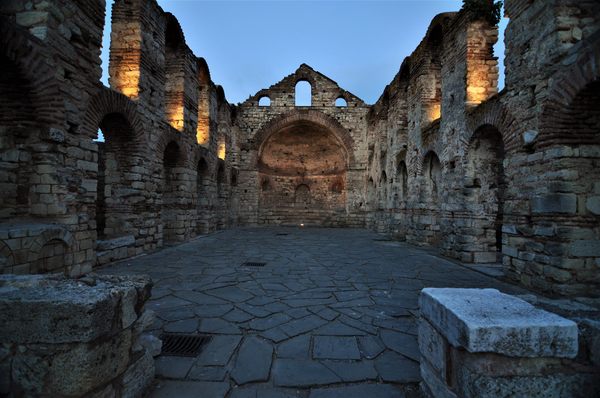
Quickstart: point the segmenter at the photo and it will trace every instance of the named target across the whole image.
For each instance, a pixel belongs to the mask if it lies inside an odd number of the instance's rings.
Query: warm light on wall
[[[226,145],[224,141],[221,141],[218,146],[218,148],[217,155],[219,159],[225,160],[226,152]]]
[[[119,87],[121,92],[126,96],[133,99],[137,99],[139,94],[139,88],[140,72],[139,68],[132,69],[129,66],[128,70],[123,71],[119,74],[121,86]]]
[[[427,117],[428,116],[428,121],[433,121],[439,119],[441,116],[441,104],[437,103],[439,104],[432,104],[429,108]]]
[[[184,131],[184,109],[182,105],[181,106],[173,106],[169,109],[167,113],[167,117],[171,126],[179,131]]]
[[[209,141],[209,133],[208,128],[204,127],[198,126],[196,137],[197,139],[197,143],[200,145],[207,145]]]

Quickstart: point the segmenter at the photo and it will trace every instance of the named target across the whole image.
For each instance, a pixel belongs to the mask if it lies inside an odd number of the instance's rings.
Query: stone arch
[[[141,146],[136,150],[141,150],[146,147],[144,140],[145,124],[140,116],[140,113],[137,107],[137,103],[126,96],[109,88],[103,87],[89,102],[84,118],[79,130],[81,134],[92,139],[97,138],[98,127],[105,116],[111,114],[121,114],[127,121],[133,134],[135,145]]]
[[[396,193],[397,201],[406,201],[408,194],[408,171],[406,161],[406,151],[400,151],[396,156],[396,175],[395,179],[396,183]]]
[[[303,183],[296,185],[294,192],[294,204],[301,206],[306,206],[310,205],[311,201],[311,194],[310,185]]]
[[[175,129],[181,132],[184,130],[185,116],[185,108],[184,104],[185,88],[186,81],[185,76],[185,53],[186,45],[184,36],[180,25],[177,19],[171,13],[165,13],[165,39],[164,52],[165,66],[164,73],[165,79],[164,88],[165,94],[164,98],[165,116],[170,125]]]
[[[225,162],[221,160],[219,160],[216,172],[216,178],[215,178],[217,186],[217,194],[220,199],[226,192],[225,186],[227,178],[226,177],[226,173]]]
[[[270,189],[261,186],[258,192],[258,215],[260,222],[300,224],[310,219],[314,224],[330,225],[339,219],[339,213],[346,212],[347,185],[346,176],[352,162],[352,140],[347,131],[340,126],[338,122],[320,112],[309,109],[296,109],[270,121],[255,135],[252,149],[256,151],[256,165],[259,174],[257,184],[261,184],[268,177],[270,184]],[[294,206],[295,189],[300,184],[309,185],[311,192],[311,200],[302,207]]]
[[[53,127],[62,130],[66,119],[65,107],[60,90],[60,85],[56,78],[56,69],[48,63],[51,58],[46,52],[31,36],[26,30],[16,26],[5,18],[0,16],[0,53],[12,62],[18,66],[18,70],[30,84],[32,101],[35,108],[35,119],[43,128],[48,129]]]
[[[208,146],[210,139],[210,102],[211,80],[209,68],[204,58],[198,58],[197,61],[198,96],[198,105],[196,135],[196,143],[203,146]]]
[[[424,187],[426,190],[427,198],[434,203],[438,203],[441,192],[441,181],[442,169],[441,164],[436,152],[430,149],[423,158],[422,171],[424,178]]]
[[[196,163],[196,232],[199,234],[208,232],[208,219],[211,201],[210,194],[211,181],[210,174],[210,168],[204,156],[200,156]]]
[[[595,102],[590,95],[597,94],[600,83],[600,65],[598,61],[600,57],[600,36],[596,35],[595,39],[592,43],[588,43],[589,49],[578,57],[580,58],[554,78],[546,100],[543,105],[540,119],[540,135],[535,146],[541,148],[558,144],[563,145],[597,144],[600,140],[599,133],[593,133],[586,132],[585,136],[572,134],[573,126],[573,121],[569,117],[568,113],[588,113],[592,111],[591,107],[598,109],[598,97],[595,97]],[[582,97],[587,97],[589,109],[575,109],[582,106]]]
[[[481,104],[471,112],[467,113],[466,128],[466,134],[460,137],[462,148],[468,148],[473,135],[479,127],[487,125],[495,126],[501,135],[503,145],[506,152],[513,152],[518,150],[522,145],[521,140],[517,132],[517,124],[515,119],[497,99],[494,98]]]
[[[29,249],[29,256],[28,261],[30,265],[29,273],[64,272],[66,273],[71,265],[73,265],[73,258],[72,253],[74,242],[74,237],[69,231],[62,227],[56,226],[52,226],[47,228],[33,240]]]
[[[257,132],[253,139],[254,145],[254,149],[258,151],[259,158],[265,143],[271,135],[276,133],[288,126],[298,123],[304,122],[313,123],[330,131],[342,145],[347,157],[347,167],[350,168],[355,164],[355,160],[353,152],[354,141],[349,133],[338,121],[323,113],[315,110],[305,109],[296,109],[271,120]]]
[[[464,254],[460,257],[464,261],[470,261],[480,263],[487,263],[496,262],[500,259],[502,247],[503,205],[506,188],[506,180],[503,166],[505,155],[501,132],[494,126],[487,123],[478,127],[472,134],[465,154],[464,165],[465,174],[463,192],[465,196],[465,203],[470,216],[470,224],[473,228],[467,228],[460,233],[464,236],[471,236],[470,244],[465,247]]]
[[[161,219],[163,230],[163,241],[170,242],[180,241],[184,239],[185,229],[178,218],[181,208],[182,189],[185,189],[185,178],[183,175],[182,170],[186,163],[184,152],[176,140],[170,140],[164,147],[162,151],[161,186],[160,190],[162,198],[161,215]]]
[[[368,181],[367,182],[367,197],[366,199],[370,209],[375,209],[376,205],[376,197],[377,193],[374,181],[372,177],[369,177]]]
[[[298,78],[294,86],[294,93],[295,105],[296,107],[301,106],[312,106],[313,98],[314,84],[306,78]],[[299,98],[299,94],[306,94],[309,98]],[[306,91],[306,93],[302,92]]]
[[[540,173],[547,172],[549,176],[545,179],[538,195],[533,196],[530,201],[531,210],[539,223],[554,224],[559,228],[566,230],[578,230],[581,234],[577,236],[561,237],[560,241],[555,237],[548,238],[561,252],[561,260],[586,265],[570,268],[571,277],[562,281],[558,288],[570,295],[581,295],[596,294],[600,285],[596,273],[590,273],[588,266],[597,261],[598,253],[593,248],[600,247],[600,194],[597,189],[600,185],[600,93],[600,36],[596,35],[593,42],[587,43],[589,48],[579,56],[577,60],[555,78],[547,99],[543,106],[540,118],[540,133],[535,146],[536,151],[544,152],[544,159],[548,159]],[[562,179],[550,176],[554,170],[576,176],[566,185]],[[540,273],[534,278],[547,279],[547,273]],[[556,205],[559,197],[562,203]],[[561,186],[559,191],[553,186]]]

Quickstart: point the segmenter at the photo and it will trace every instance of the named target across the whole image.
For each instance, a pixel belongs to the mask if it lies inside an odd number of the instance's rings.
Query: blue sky
[[[230,0],[211,1],[207,0],[158,0],[164,10],[173,13],[181,23],[188,45],[196,55],[206,58],[214,82],[223,86],[229,103],[243,102],[252,94],[277,82],[294,71],[302,63],[306,63],[334,80],[343,88],[358,96],[370,104],[374,103],[397,72],[404,58],[411,53],[422,39],[432,18],[438,13],[459,10],[463,0],[321,0],[317,1],[305,0],[236,1]],[[107,21],[104,38],[103,63],[103,82],[107,84],[107,65],[110,25],[110,5],[113,0],[108,0]],[[495,50],[502,55],[504,51],[501,42]]]

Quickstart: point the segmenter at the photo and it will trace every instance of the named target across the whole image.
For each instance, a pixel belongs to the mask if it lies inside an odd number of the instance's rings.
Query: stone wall
[[[94,266],[158,249],[166,244],[185,241],[199,234],[231,226],[237,222],[237,207],[229,204],[234,196],[230,180],[235,143],[231,131],[231,109],[222,90],[212,82],[206,62],[192,53],[174,16],[166,13],[153,1],[116,1],[113,7],[109,73],[111,88],[101,86],[100,52],[106,5],[104,0],[69,1],[54,0],[26,2],[11,1],[0,4],[0,61],[3,72],[0,83],[2,95],[0,118],[0,183],[4,194],[0,200],[0,272],[21,273],[56,272],[78,275],[91,271]],[[218,140],[229,142],[230,151],[221,162],[217,155]],[[202,187],[197,186],[199,165],[205,165]],[[217,176],[220,168],[223,176],[218,195]],[[101,131],[105,142],[95,141]]]
[[[505,9],[509,22],[504,39],[484,16],[461,11],[436,15],[422,40],[372,107],[307,65],[236,106],[227,103],[224,89],[212,82],[208,63],[191,52],[176,17],[163,11],[155,1],[116,0],[113,7],[108,88],[99,83],[104,0],[31,2],[7,1],[0,4],[0,92],[0,186],[5,193],[0,200],[0,272],[65,272],[74,276],[88,272],[96,265],[133,256],[229,226],[276,224],[369,227],[415,244],[435,246],[445,255],[470,263],[502,263],[507,277],[526,286],[556,295],[597,295],[600,251],[599,99],[600,7],[595,0],[506,0]],[[506,88],[497,93],[498,67],[492,47],[500,38],[506,43]],[[296,104],[296,84],[303,81],[311,85],[311,104]],[[101,130],[105,143],[95,141]]]
[[[433,20],[425,38],[413,53],[405,59],[400,70],[370,112],[367,144],[370,154],[367,174],[372,188],[364,193],[370,209],[367,225],[412,243],[436,246],[444,254],[468,263],[503,263],[507,275],[514,281],[550,294],[569,295],[597,295],[600,236],[597,202],[598,188],[598,106],[597,87],[600,74],[596,60],[600,55],[599,7],[597,2],[509,0],[505,2],[506,15],[510,19],[504,39],[506,46],[506,88],[497,94],[497,62],[491,48],[498,38],[496,26],[463,11],[439,15]]]
[[[307,65],[303,64],[292,74],[267,89],[260,91],[238,106],[234,122],[237,128],[240,153],[239,164],[240,222],[247,224],[272,224],[338,226],[363,226],[365,205],[362,193],[365,184],[364,173],[366,162],[366,123],[368,106],[357,97],[339,87],[336,83]],[[311,102],[309,106],[295,106],[296,85],[300,82],[309,82],[311,87]],[[258,104],[263,99],[269,99],[268,105]],[[339,98],[345,102],[335,104]]]
[[[118,277],[90,275],[78,280],[66,279],[61,276],[0,276],[0,310],[2,327],[0,331],[0,395],[11,397],[23,396],[84,397],[126,397],[141,396],[154,380],[154,364],[153,355],[158,355],[148,342],[156,339],[142,333],[153,321],[153,313],[142,309],[150,294],[151,282],[146,277]]]

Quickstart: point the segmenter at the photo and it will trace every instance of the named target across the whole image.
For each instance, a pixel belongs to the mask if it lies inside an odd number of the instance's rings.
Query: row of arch
[[[99,239],[110,239],[129,233],[135,234],[137,222],[145,211],[148,197],[147,186],[142,180],[157,178],[159,187],[156,192],[160,198],[160,221],[163,226],[164,241],[180,241],[186,233],[180,222],[181,214],[190,212],[191,203],[190,190],[195,193],[197,217],[197,233],[206,232],[206,226],[201,221],[207,211],[213,211],[214,201],[227,200],[228,188],[237,184],[237,176],[233,171],[228,185],[224,160],[216,160],[214,173],[210,170],[206,155],[198,154],[196,164],[192,167],[188,166],[194,159],[188,159],[185,148],[180,144],[175,136],[169,138],[167,134],[158,149],[162,155],[158,160],[160,173],[154,177],[147,175],[141,175],[135,170],[149,167],[147,159],[150,154],[144,150],[143,140],[136,136],[126,116],[117,112],[111,112],[103,117],[99,124],[105,138],[104,142],[99,143],[98,170],[96,206],[96,231]],[[188,175],[193,174],[194,168],[196,173],[195,186],[190,187]],[[206,200],[209,195],[215,196],[210,200]]]

